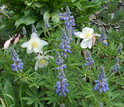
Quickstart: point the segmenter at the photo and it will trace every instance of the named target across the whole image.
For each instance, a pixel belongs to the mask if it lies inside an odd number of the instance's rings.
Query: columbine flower
[[[48,61],[50,58],[53,59],[53,57],[48,55],[45,56],[45,53],[44,55],[40,56],[42,55],[38,55],[36,58],[37,62],[36,60],[35,67],[35,71],[39,70],[38,69],[38,68],[42,68],[46,67],[49,63]]]
[[[94,64],[94,62],[89,51],[87,49],[86,52],[86,57],[85,55],[86,61],[85,66],[92,66],[90,65]]]
[[[21,47],[26,48],[27,48],[27,53],[29,54],[33,52],[37,53],[38,52],[42,53],[42,50],[43,46],[47,45],[49,43],[45,42],[47,41],[41,40],[40,39],[37,35],[36,32],[33,32],[31,35],[31,39],[27,42],[21,45]]]
[[[58,96],[60,96],[64,95],[66,98],[66,93],[70,92],[69,91],[67,87],[68,87],[67,79],[63,78],[65,77],[64,72],[65,71],[61,70],[59,76],[57,77],[61,80],[59,81],[57,81],[56,84],[56,93],[60,95]]]
[[[82,29],[82,32],[75,32],[74,34],[78,37],[82,39],[83,39],[81,43],[81,47],[84,48],[88,48],[86,47],[91,48],[93,43],[92,41],[92,38],[95,36],[101,36],[97,34],[94,34],[94,30],[91,28],[86,27]]]
[[[107,90],[109,90],[107,81],[109,80],[107,78],[105,78],[107,76],[104,74],[104,68],[103,67],[100,67],[100,73],[98,74],[98,80],[95,81],[96,85],[95,87],[94,90],[99,90],[99,91],[101,93],[101,92],[106,92]],[[105,78],[105,79],[104,78]]]
[[[103,43],[106,47],[107,45],[108,47],[107,38],[105,34],[105,30],[104,27],[102,27],[102,31],[101,35],[99,39],[99,42]]]
[[[13,71],[18,71],[23,69],[23,64],[21,58],[20,60],[18,55],[13,48],[11,48],[12,56],[12,61],[14,61],[14,62],[11,66]]]
[[[117,56],[115,60],[115,65],[112,65],[114,66],[110,69],[114,72],[116,72],[120,69],[119,64],[119,58]]]
[[[70,45],[69,47],[70,43],[68,36],[66,34],[65,30],[63,28],[62,35],[62,40],[61,38],[62,42],[60,45],[60,49],[63,49],[62,57],[63,55],[65,59],[67,57],[67,53],[72,53],[71,49],[70,51]]]

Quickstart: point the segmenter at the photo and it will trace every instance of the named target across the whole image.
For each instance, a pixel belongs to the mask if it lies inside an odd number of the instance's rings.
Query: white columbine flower
[[[35,71],[39,70],[38,69],[38,68],[42,68],[46,67],[49,63],[48,61],[50,58],[53,59],[53,57],[48,55],[44,56],[46,55],[41,55],[43,56],[39,55],[36,57],[37,62],[36,60],[35,67]]]
[[[47,45],[49,43],[45,42],[47,41],[41,40],[40,39],[34,31],[31,35],[31,39],[29,41],[22,44],[21,47],[26,48],[27,48],[27,52],[28,54],[33,52],[37,53],[38,52],[42,53],[42,50],[43,46]]]
[[[81,43],[81,47],[84,48],[88,48],[86,47],[91,48],[93,43],[92,41],[92,38],[95,36],[101,36],[98,34],[94,34],[94,30],[91,28],[86,27],[82,29],[82,32],[76,32],[75,35],[80,38],[83,39]]]

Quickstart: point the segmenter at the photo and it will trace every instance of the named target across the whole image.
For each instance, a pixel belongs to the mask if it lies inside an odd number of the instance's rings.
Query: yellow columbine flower
[[[38,52],[42,53],[42,50],[43,46],[47,45],[49,43],[45,42],[47,41],[41,40],[40,39],[34,31],[31,35],[31,39],[29,41],[22,44],[21,47],[26,48],[27,48],[27,52],[28,54],[33,52],[37,53]]]

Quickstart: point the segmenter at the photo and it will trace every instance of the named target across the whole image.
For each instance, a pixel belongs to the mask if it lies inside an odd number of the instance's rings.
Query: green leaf
[[[33,16],[22,16],[22,18],[21,18],[15,22],[15,26],[18,28],[21,24],[29,25],[33,24],[37,21],[37,17]]]
[[[56,23],[58,23],[60,18],[58,14],[57,14],[53,16],[52,17],[52,21]]]
[[[32,7],[35,8],[40,8],[44,6],[43,4],[36,2],[32,4]]]
[[[46,11],[43,16],[44,21],[47,21],[48,23],[50,16],[49,11]]]

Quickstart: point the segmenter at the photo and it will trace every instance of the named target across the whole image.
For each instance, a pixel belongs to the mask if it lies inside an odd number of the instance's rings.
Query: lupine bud
[[[32,25],[32,32],[33,34],[35,32],[37,35],[38,33],[34,25]]]
[[[50,26],[47,20],[45,18],[44,21],[45,25],[44,23],[46,29],[50,28]]]
[[[23,25],[22,30],[22,34],[24,37],[27,33],[26,29]]]
[[[10,44],[13,39],[13,37],[11,38],[4,43],[3,49],[7,49],[8,48]]]
[[[120,69],[119,64],[119,58],[117,56],[115,60],[115,65],[112,65],[114,66],[110,69],[114,72],[116,72]]]
[[[98,80],[95,81],[96,85],[94,89],[95,90],[99,90],[100,93],[105,92],[108,90],[109,90],[107,81],[109,80],[106,78],[104,77],[106,77],[105,72],[104,74],[104,69],[101,65],[100,69],[100,73],[98,75]],[[104,78],[105,78],[105,79],[104,79]]]
[[[122,52],[122,47],[123,49],[122,44],[123,43],[120,43],[117,49],[117,52],[120,53]]]
[[[12,71],[18,71],[23,69],[23,64],[21,58],[20,60],[18,55],[13,48],[11,48],[12,56],[12,60],[14,63],[10,66],[12,67]]]

